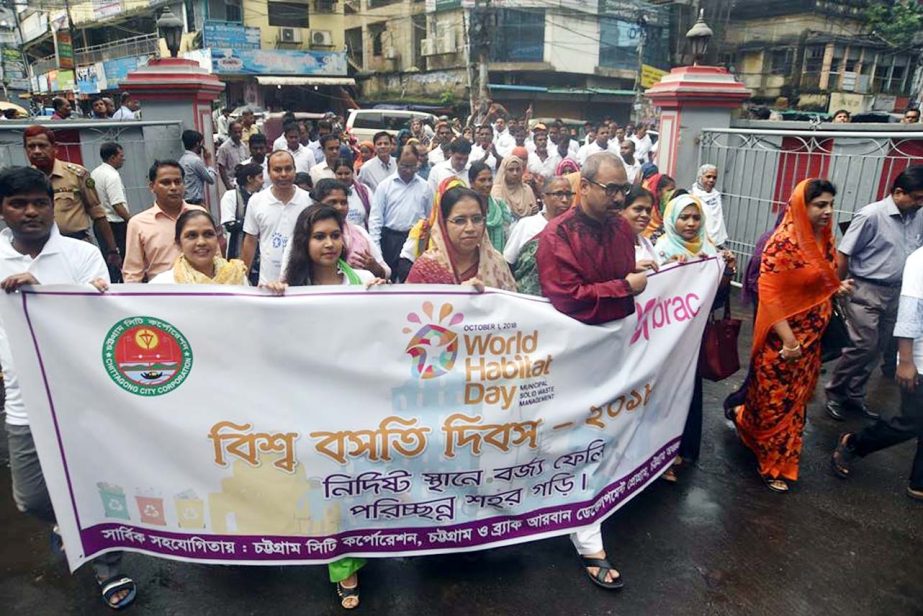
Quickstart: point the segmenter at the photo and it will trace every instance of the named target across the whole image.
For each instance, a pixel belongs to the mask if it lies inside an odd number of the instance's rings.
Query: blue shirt
[[[415,174],[409,182],[405,183],[397,173],[383,180],[373,195],[368,224],[369,233],[373,242],[380,248],[382,226],[395,231],[408,231],[419,219],[428,217],[433,203],[433,193],[427,182]]]
[[[884,283],[895,284],[901,282],[903,266],[908,256],[923,244],[923,215],[917,210],[911,210],[901,213],[890,195],[884,199],[865,206],[857,212],[838,247],[839,252],[849,256],[849,273],[857,277],[869,279]]]
[[[188,202],[200,203],[204,201],[204,183],[215,184],[215,173],[213,169],[207,167],[200,156],[187,149],[178,161],[184,172],[184,183],[185,187],[184,200]]]

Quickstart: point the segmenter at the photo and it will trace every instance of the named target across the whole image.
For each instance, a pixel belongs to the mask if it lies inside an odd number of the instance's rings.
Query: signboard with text
[[[261,48],[260,28],[252,27],[246,27],[240,24],[211,20],[206,20],[203,25],[203,48],[210,48],[257,49]]]
[[[347,76],[346,52],[330,52],[291,50],[268,50],[215,49],[211,50],[213,72],[217,74],[284,75],[315,76]]]
[[[325,563],[344,557],[428,554],[508,545],[566,533],[601,521],[643,489],[673,462],[688,411],[702,334],[723,267],[712,259],[683,264],[653,275],[629,318],[595,327],[561,314],[545,299],[493,290],[478,295],[464,287],[417,285],[371,289],[339,287],[292,288],[281,298],[258,289],[211,286],[115,285],[103,295],[88,287],[37,287],[0,298],[0,312],[8,336],[13,360],[72,569],[104,551],[123,549],[179,560],[232,564]],[[235,331],[232,351],[225,331]]]

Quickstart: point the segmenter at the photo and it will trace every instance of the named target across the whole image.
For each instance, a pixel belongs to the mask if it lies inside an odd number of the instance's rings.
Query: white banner
[[[559,313],[544,299],[496,291],[470,295],[466,287],[402,286],[366,290],[343,287],[298,288],[279,298],[255,289],[202,286],[115,286],[106,295],[75,287],[35,287],[0,301],[36,443],[72,569],[99,553],[119,549],[196,562],[266,564],[327,562],[342,557],[424,554],[506,545],[564,533],[604,519],[660,474],[674,458],[690,402],[702,331],[723,268],[715,259],[687,264],[651,276],[647,290],[636,299],[637,313],[621,321],[590,327]]]

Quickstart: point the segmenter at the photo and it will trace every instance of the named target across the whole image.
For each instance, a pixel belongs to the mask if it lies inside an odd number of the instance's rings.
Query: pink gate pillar
[[[688,187],[694,182],[698,159],[696,150],[702,130],[706,128],[729,128],[733,110],[750,97],[751,92],[724,68],[711,66],[686,66],[673,69],[656,84],[646,91],[645,95],[661,110],[660,118],[657,162],[660,172],[672,176],[676,181],[678,187]]]

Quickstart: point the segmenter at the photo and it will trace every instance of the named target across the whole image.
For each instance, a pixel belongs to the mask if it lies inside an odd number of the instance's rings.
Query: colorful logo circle
[[[183,383],[190,373],[193,362],[191,347],[183,334],[170,323],[151,317],[137,316],[121,320],[111,328],[105,338],[102,353],[103,365],[108,375],[118,386],[132,394],[143,396],[157,396],[169,393]]]
[[[447,303],[442,305],[437,315],[431,302],[424,302],[422,308],[423,316],[431,323],[424,323],[424,318],[415,313],[410,313],[407,318],[409,322],[422,326],[417,329],[404,351],[413,358],[412,371],[421,379],[433,379],[449,373],[453,368],[459,352],[459,340],[457,334],[439,323],[446,321],[448,327],[460,324],[463,320],[463,314],[459,313],[453,314],[453,306]],[[412,333],[414,329],[404,328],[404,333]]]

